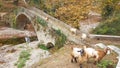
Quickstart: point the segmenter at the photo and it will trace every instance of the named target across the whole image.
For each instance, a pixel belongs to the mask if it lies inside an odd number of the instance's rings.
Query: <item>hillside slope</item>
[[[70,58],[71,58],[70,54],[71,50],[71,46],[74,46],[70,44],[66,44],[68,45],[62,48],[57,52],[52,55],[52,56],[46,59],[44,59],[41,61],[40,62],[38,65],[38,66],[35,67],[37,68],[79,68],[79,64],[77,63],[71,63]],[[116,65],[117,61],[116,56],[117,56],[113,51],[110,55],[106,55],[103,59],[104,60],[108,60],[113,61]],[[88,63],[84,63],[83,66],[85,68],[98,68],[97,65],[94,65],[92,60],[93,60],[92,58],[91,61]],[[78,44],[77,47],[79,46]]]

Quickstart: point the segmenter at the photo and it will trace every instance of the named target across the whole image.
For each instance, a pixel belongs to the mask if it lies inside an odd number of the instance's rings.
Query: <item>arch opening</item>
[[[30,20],[25,14],[21,14],[17,16],[16,21],[16,28],[22,30],[34,31],[35,32],[34,28],[31,21]]]

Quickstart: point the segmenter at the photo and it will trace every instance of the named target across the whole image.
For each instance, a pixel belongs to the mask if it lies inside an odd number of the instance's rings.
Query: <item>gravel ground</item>
[[[43,50],[39,48],[37,48],[37,46],[39,43],[39,41],[35,41],[30,43],[28,44],[30,45],[26,45],[26,43],[15,45],[16,46],[5,45],[1,47],[0,48],[0,68],[17,68],[15,65],[16,62],[17,64],[17,61],[21,52],[21,51],[31,49],[30,52],[31,55],[30,58],[26,63],[26,64],[25,68],[29,68],[35,64],[39,62],[40,59],[46,58],[50,56],[50,53],[47,51]]]

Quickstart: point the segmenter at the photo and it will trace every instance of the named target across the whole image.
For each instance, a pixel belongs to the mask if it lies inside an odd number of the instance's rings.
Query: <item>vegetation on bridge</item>
[[[55,30],[55,32],[57,36],[55,43],[55,47],[58,49],[64,46],[65,43],[67,38],[66,37],[60,30]]]
[[[47,22],[41,18],[40,17],[36,17],[38,18],[36,19],[38,23],[44,27],[48,26]]]

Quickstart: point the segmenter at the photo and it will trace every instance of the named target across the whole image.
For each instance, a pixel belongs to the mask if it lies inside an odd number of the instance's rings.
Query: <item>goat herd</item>
[[[84,46],[82,48],[76,47],[72,47],[71,60],[72,63],[75,62],[77,63],[78,62],[80,66],[80,68],[82,68],[82,63],[84,62],[88,62],[90,58],[93,58],[94,60],[94,64],[98,63],[106,54],[110,53],[110,51],[111,51],[109,47],[107,47],[103,50],[99,50],[92,48]]]

